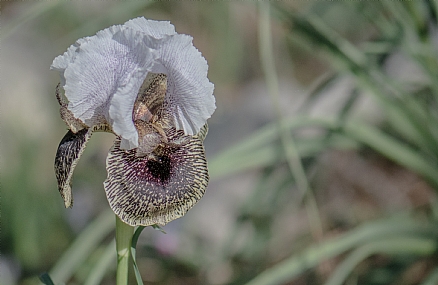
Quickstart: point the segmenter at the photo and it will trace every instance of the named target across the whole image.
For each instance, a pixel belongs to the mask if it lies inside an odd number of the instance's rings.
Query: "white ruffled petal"
[[[145,37],[145,44],[159,51],[160,55],[158,61],[153,67],[152,72],[157,73],[164,73],[168,76],[167,79],[168,88],[165,101],[167,111],[173,119],[173,123],[178,130],[183,130],[188,135],[195,135],[211,116],[216,108],[213,94],[214,86],[207,78],[208,66],[206,61],[200,52],[193,46],[192,42],[193,38],[187,35],[180,35],[175,33],[173,25],[169,22],[148,20],[144,18],[136,18],[124,24],[151,35],[155,38],[161,40],[152,40],[148,37]]]
[[[157,57],[157,52],[145,45],[143,40],[144,34],[133,29],[121,26],[113,26],[99,32],[94,36],[82,39],[68,49],[66,53],[53,61],[52,68],[60,71],[65,83],[64,87],[66,96],[69,102],[68,107],[74,116],[90,127],[99,122],[103,116],[112,127],[113,131],[122,137],[122,146],[129,149],[138,146],[138,136],[132,120],[132,109],[140,86]]]
[[[137,94],[148,72],[167,74],[167,90],[164,105],[168,117],[172,118],[174,126],[179,130],[183,130],[188,135],[196,135],[216,108],[213,93],[214,86],[207,78],[208,64],[192,43],[192,37],[185,35],[176,34],[174,26],[169,22],[148,20],[144,18],[137,18],[127,22],[122,26],[113,26],[99,32],[94,36],[80,39],[62,55],[57,57],[53,62],[51,68],[60,72],[62,84],[65,90],[65,95],[69,102],[67,107],[74,117],[80,120],[89,127],[103,122],[109,124],[114,132],[121,137],[121,149],[131,149],[138,146],[138,134],[132,119],[132,113]]]
[[[158,59],[161,64],[155,64],[152,72],[161,73],[163,66],[166,71],[168,88],[165,100],[165,106],[166,110],[173,118],[175,126],[178,130],[184,130],[185,134],[190,135],[197,134],[211,116],[216,108],[213,94],[214,86],[207,78],[208,66],[206,61],[199,51],[192,45],[192,37],[185,35],[174,35],[169,37],[163,42],[159,48],[160,57]]]
[[[59,55],[54,59],[50,68],[51,70],[55,70],[60,72],[61,80],[61,84],[63,87],[66,83],[65,77],[64,76],[64,72],[70,63],[74,62],[76,55],[79,50],[81,43],[86,43],[87,41],[83,39],[79,39],[75,44],[71,45],[63,55]]]
[[[160,39],[165,37],[167,35],[172,35],[176,34],[174,26],[168,21],[158,21],[145,19],[143,16],[138,18],[132,19],[126,22],[124,25],[125,26],[132,28],[135,30],[143,32],[143,33],[156,39]]]
[[[138,135],[132,119],[132,114],[134,105],[139,89],[155,62],[158,55],[156,51],[152,50],[146,46],[140,32],[127,28],[125,32],[116,35],[115,40],[123,44],[130,45],[135,40],[135,44],[127,56],[132,60],[123,72],[130,73],[125,82],[119,86],[119,90],[115,93],[110,105],[109,112],[111,122],[114,132],[122,137],[121,146],[122,149],[131,149],[138,146]]]

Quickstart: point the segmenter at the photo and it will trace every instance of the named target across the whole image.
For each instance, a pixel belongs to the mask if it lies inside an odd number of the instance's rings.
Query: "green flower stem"
[[[127,224],[120,220],[120,218],[116,215],[116,240],[117,262],[117,274],[116,281],[117,279],[116,285],[128,285],[128,276],[129,268],[130,254],[132,238],[134,231],[134,227]]]

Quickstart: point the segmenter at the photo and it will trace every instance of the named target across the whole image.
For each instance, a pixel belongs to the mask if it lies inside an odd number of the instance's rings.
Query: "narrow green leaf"
[[[51,278],[48,273],[42,273],[39,277],[40,281],[46,285],[54,285],[54,284]]]
[[[138,285],[143,285],[143,283],[136,261],[136,248],[138,240],[139,237],[141,233],[146,227],[144,226],[139,226],[135,231],[133,237],[132,236],[131,250],[131,254],[133,262],[133,266],[136,279]],[[160,228],[161,229],[159,226],[155,225],[154,224],[153,228],[156,229],[156,227]]]
[[[358,264],[362,261],[374,254],[380,254],[399,255],[408,254],[411,256],[419,255],[423,256],[432,254],[436,251],[437,247],[436,241],[432,238],[401,236],[395,236],[397,237],[385,238],[384,239],[367,243],[359,247],[347,256],[337,268],[325,285],[342,285]]]
[[[391,78],[384,73],[381,68],[368,59],[365,53],[350,43],[325,24],[319,16],[311,13],[304,16],[298,13],[289,10],[277,3],[275,3],[276,10],[280,20],[286,23],[294,37],[302,37],[308,46],[315,47],[325,51],[326,56],[339,71],[342,74],[353,75],[360,87],[367,91],[377,101],[393,128],[403,136],[408,141],[418,145],[423,149],[433,153],[436,149],[437,141],[430,135],[430,131],[423,126],[428,126],[429,121],[424,119],[424,110],[410,104],[406,104],[402,99],[411,97],[400,85],[400,83]]]
[[[332,72],[324,74],[317,79],[315,81],[310,87],[307,95],[305,101],[298,111],[302,114],[305,114],[308,110],[313,104],[315,102],[319,99],[330,86],[334,84],[337,79],[339,79],[339,74]]]
[[[245,139],[224,151],[209,161],[209,170],[213,179],[224,175],[231,174],[261,166],[268,165],[276,162],[280,159],[284,162],[284,156],[282,156],[282,151],[278,149],[279,145],[274,142],[278,140],[278,134],[276,126],[273,122],[260,129]],[[284,128],[292,131],[296,129],[309,127],[323,129],[334,128],[334,120],[309,118],[304,116],[290,119],[284,119]],[[298,146],[299,151],[304,151],[308,146]],[[299,152],[301,156],[307,154]]]
[[[107,245],[104,251],[96,263],[93,267],[89,275],[85,281],[83,285],[99,285],[109,268],[116,263],[116,253],[115,240]]]
[[[152,228],[161,232],[164,234],[166,234],[166,233],[163,228],[156,224],[155,224],[151,226]]]
[[[96,219],[87,226],[75,240],[68,250],[66,250],[62,256],[50,271],[50,275],[51,275],[56,284],[67,283],[68,280],[82,262],[83,263],[93,250],[102,240],[105,237],[114,229],[114,214],[111,210],[107,210],[99,215]]]
[[[438,284],[438,267],[437,267],[429,274],[421,285],[434,285]]]
[[[359,142],[367,145],[378,152],[403,166],[404,166],[418,173],[428,180],[433,186],[438,188],[438,169],[418,152],[417,152],[407,145],[377,129],[377,128],[370,125],[354,122],[350,122],[343,128],[343,132],[348,136],[355,139]]]
[[[344,253],[367,242],[372,242],[379,239],[409,235],[413,237],[425,237],[429,236],[437,238],[438,232],[438,228],[436,224],[425,224],[407,217],[395,218],[375,222],[364,225],[352,230],[341,236],[311,247],[298,254],[296,254],[261,273],[245,285],[278,285],[287,283],[307,270],[316,266],[326,260]]]
[[[0,37],[1,40],[4,40],[12,34],[16,32],[16,30],[20,28],[26,24],[41,16],[47,12],[51,10],[56,6],[63,2],[57,1],[45,1],[43,2],[39,2],[33,3],[29,6],[30,8],[21,13],[15,17],[14,17],[12,21],[2,29],[2,33]]]

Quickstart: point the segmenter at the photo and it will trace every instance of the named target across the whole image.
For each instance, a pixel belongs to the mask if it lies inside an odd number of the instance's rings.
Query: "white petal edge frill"
[[[155,41],[144,43],[147,45],[159,51],[159,56],[158,61],[151,72],[158,73],[163,73],[167,74],[168,88],[165,101],[167,112],[171,114],[175,127],[179,130],[184,130],[185,134],[190,135],[197,134],[211,116],[216,108],[213,93],[214,85],[207,79],[208,65],[205,59],[202,55],[193,45],[193,37],[175,33],[174,26],[169,22],[148,20],[142,17],[128,21],[124,25],[137,29],[158,39],[165,39],[162,41]]]
[[[137,18],[127,22],[123,25],[113,26],[99,32],[94,36],[80,39],[63,54],[54,59],[51,68],[60,72],[62,85],[65,91],[65,95],[69,102],[68,107],[74,116],[90,127],[98,123],[104,118],[116,134],[121,136],[121,149],[131,149],[138,146],[138,135],[132,120],[132,111],[138,91],[148,72],[161,73],[166,73],[168,77],[168,88],[165,100],[166,111],[170,114],[176,128],[183,131],[188,135],[196,134],[215,110],[215,99],[213,95],[214,86],[207,78],[208,66],[206,61],[198,50],[193,45],[191,36],[176,34],[174,27],[170,22],[148,20],[144,18]]]
[[[191,36],[178,34],[171,37],[160,47],[159,51],[160,55],[158,59],[167,71],[167,91],[165,99],[165,106],[166,110],[173,118],[175,126],[178,130],[184,130],[186,135],[196,135],[216,109],[215,98],[213,95],[214,88],[214,84],[210,82],[207,76],[208,68],[207,62],[200,52],[193,46]]]
[[[152,38],[159,39],[163,38],[168,35],[172,35],[176,34],[174,26],[168,21],[160,21],[150,20],[143,17],[137,17],[139,18],[132,19],[123,24],[125,26],[144,33]]]
[[[133,29],[118,25],[100,31],[94,36],[80,39],[63,54],[54,59],[51,69],[58,70],[61,74],[61,81],[65,91],[65,95],[69,102],[68,107],[74,116],[90,127],[99,122],[101,116],[105,117],[115,133],[122,137],[122,144],[124,148],[132,149],[138,145],[138,135],[132,120],[132,109],[139,89],[148,71],[150,71],[158,55],[157,51],[150,48],[144,44],[144,34]]]

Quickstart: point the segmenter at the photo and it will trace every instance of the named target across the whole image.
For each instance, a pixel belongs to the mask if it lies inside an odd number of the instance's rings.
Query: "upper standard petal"
[[[126,22],[124,26],[132,28],[137,31],[140,31],[147,35],[152,37],[156,39],[161,39],[168,35],[172,35],[176,34],[174,26],[168,21],[158,21],[146,19],[143,17],[137,17],[139,18],[132,19]]]
[[[143,40],[144,34],[131,28],[120,26],[113,26],[99,32],[94,36],[79,40],[62,55],[55,58],[51,68],[60,71],[66,98],[69,100],[68,107],[74,116],[90,127],[100,122],[98,118],[104,116],[115,132],[123,138],[122,143],[128,141],[130,149],[136,146],[138,137],[133,123],[130,119],[134,102],[139,88],[142,82],[158,57],[157,51],[145,45]]]
[[[174,29],[174,26],[169,22],[148,20],[144,18],[136,18],[124,24],[139,30],[157,39],[162,39],[159,41],[151,41],[149,36],[144,38],[145,44],[157,50],[159,54],[157,61],[152,70],[155,73],[163,73],[167,75],[167,81],[168,87],[165,102],[166,111],[173,120],[173,125],[179,130],[184,130],[184,134],[191,135],[196,134],[211,116],[216,108],[213,94],[214,86],[209,80],[207,76],[208,70],[208,66],[207,62],[200,52],[192,45],[193,38],[187,35],[177,34]]]
[[[130,149],[138,147],[138,134],[132,119],[132,111],[140,88],[149,72],[167,74],[167,89],[163,106],[172,125],[178,130],[183,130],[185,134],[192,135],[196,134],[215,110],[215,99],[213,95],[214,86],[207,78],[208,65],[201,53],[194,47],[190,36],[177,34],[171,22],[148,20],[144,18],[137,18],[127,22],[123,25],[116,25],[98,32],[95,36],[81,38],[62,55],[57,57],[53,62],[51,68],[60,72],[61,82],[68,100],[68,108],[74,116],[89,127],[102,123],[102,118],[121,139],[121,149]]]

